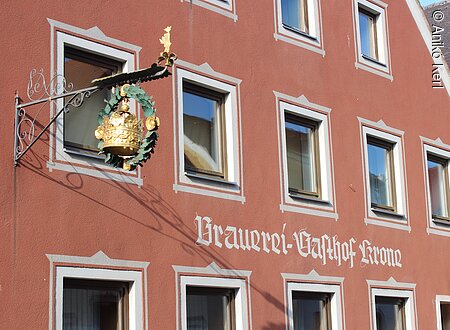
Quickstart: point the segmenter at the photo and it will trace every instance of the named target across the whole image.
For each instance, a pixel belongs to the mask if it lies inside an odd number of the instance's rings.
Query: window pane
[[[372,58],[377,59],[376,49],[375,28],[375,18],[360,10],[359,13],[360,41],[362,54],[363,54]]]
[[[368,145],[368,150],[369,172],[370,180],[371,202],[379,206],[384,206],[393,208],[394,206],[392,195],[393,185],[393,178],[391,178],[391,167],[392,165],[390,159],[392,147],[376,145],[369,142]]]
[[[98,113],[105,105],[104,99],[110,99],[110,92],[107,88],[96,92],[89,97],[85,99],[82,106],[78,108],[71,107],[69,112],[64,114],[64,146],[94,151],[97,151],[98,140],[95,137],[94,133],[98,125]],[[79,51],[66,50],[65,55],[64,74],[67,81],[73,83],[73,90],[78,90],[84,88],[91,87],[91,80],[98,78],[105,77],[117,72],[122,65],[118,62],[110,61],[110,60]]]
[[[127,316],[124,313],[124,302],[127,283],[114,282],[104,282],[92,280],[76,280],[64,279],[63,304],[63,330],[124,330],[124,322]],[[111,283],[111,288],[107,285]]]
[[[329,318],[329,305],[330,295],[325,293],[301,292],[292,292],[294,330],[325,330],[330,329]]]
[[[285,25],[297,29],[306,33],[310,33],[308,31],[307,10],[306,6],[307,4],[307,0],[281,0],[282,22]]]
[[[221,174],[223,177],[221,128],[220,117],[220,100],[215,98],[188,91],[183,91],[183,112],[184,142],[184,152],[186,169],[213,174]]]
[[[187,330],[232,330],[232,307],[233,291],[226,289],[216,289],[188,287],[187,290]]]
[[[432,212],[433,215],[443,217],[447,217],[448,215],[447,199],[446,192],[447,187],[446,182],[445,167],[444,165],[445,161],[439,162],[432,160],[428,160],[428,173],[431,202]]]
[[[387,297],[376,297],[376,318],[377,330],[405,330],[404,315],[404,299],[395,298]]]
[[[296,192],[302,192],[317,193],[318,191],[316,183],[315,170],[314,147],[314,126],[310,126],[303,124],[288,116],[286,116],[285,130],[286,136],[287,161],[288,167],[288,172],[289,190]]]
[[[441,304],[440,309],[441,307],[441,314],[442,330],[450,330],[450,304],[446,303],[447,304]]]

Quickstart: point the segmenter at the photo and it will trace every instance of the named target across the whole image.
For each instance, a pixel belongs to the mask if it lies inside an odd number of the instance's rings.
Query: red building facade
[[[446,64],[433,47],[430,27],[417,1],[359,0],[338,1],[308,0],[298,1],[276,0],[254,3],[238,0],[153,1],[146,3],[38,3],[24,2],[7,5],[2,13],[5,41],[2,53],[8,64],[1,67],[4,84],[0,96],[6,105],[0,139],[4,153],[1,178],[0,329],[348,329],[450,329],[450,270],[447,246],[450,235],[450,134],[448,130],[450,83]],[[163,48],[158,39],[166,26],[172,25],[172,49],[178,56],[168,78],[140,84],[153,97],[161,123],[155,155],[141,168],[131,171],[111,168],[97,155],[95,135],[98,113],[112,94],[105,89],[87,98],[82,106],[61,114],[14,167],[14,148],[22,150],[29,144],[28,136],[15,137],[14,91],[22,104],[47,96],[50,100],[22,109],[20,131],[37,135],[60,109],[70,102],[67,97],[52,99],[63,93],[86,88],[92,79],[151,66]],[[130,111],[145,118],[138,102],[130,102]],[[435,26],[443,22],[436,16]]]

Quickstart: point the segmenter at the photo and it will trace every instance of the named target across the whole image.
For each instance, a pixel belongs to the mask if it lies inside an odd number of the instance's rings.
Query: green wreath
[[[138,152],[131,158],[125,158],[103,151],[103,141],[98,142],[99,154],[106,154],[105,163],[112,165],[114,167],[120,167],[124,168],[124,164],[128,165],[129,170],[134,170],[137,166],[141,166],[150,158],[154,151],[158,137],[156,130],[158,129],[158,125],[154,125],[153,129],[148,130],[141,142]],[[116,110],[119,103],[125,98],[131,98],[136,100],[142,107],[146,118],[153,116],[155,116],[156,110],[154,106],[155,102],[151,101],[152,97],[148,95],[145,91],[138,86],[134,85],[123,86],[123,90],[127,95],[122,97],[118,87],[113,95],[104,108],[98,113],[98,123],[101,125],[105,116],[110,116],[111,113]]]

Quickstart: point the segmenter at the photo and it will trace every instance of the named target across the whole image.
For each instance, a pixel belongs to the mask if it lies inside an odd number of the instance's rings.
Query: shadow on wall
[[[265,330],[286,330],[286,326],[284,324],[278,323],[269,322],[260,329]]]
[[[32,149],[22,158],[19,166],[14,173],[26,169],[44,178],[54,184],[59,185],[95,203],[100,207],[108,209],[116,213],[125,219],[132,221],[152,231],[157,235],[161,235],[179,245],[186,253],[200,257],[208,266],[213,261],[225,269],[233,269],[237,268],[218,252],[213,249],[206,249],[196,246],[197,232],[183,222],[180,216],[172,206],[164,200],[156,188],[148,185],[148,180],[145,186],[139,188],[135,185],[111,180],[105,180],[89,176],[89,181],[97,180],[98,190],[115,191],[128,195],[130,208],[140,211],[141,215],[148,214],[140,219],[130,216],[118,208],[114,208],[114,204],[107,204],[86,193],[83,188],[86,176],[78,174],[74,167],[74,173],[67,173],[62,180],[53,176],[46,168],[47,158],[37,154]],[[267,283],[260,286],[252,282],[250,287],[258,293],[269,303],[284,314],[285,310],[284,303],[276,298],[262,287],[271,289]],[[285,329],[285,324],[268,323],[262,329],[272,330]],[[48,134],[43,134],[47,136],[41,140],[48,145]],[[14,201],[20,201],[20,196],[14,196]]]

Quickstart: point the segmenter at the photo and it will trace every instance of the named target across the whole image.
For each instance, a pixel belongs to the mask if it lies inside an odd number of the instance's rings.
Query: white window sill
[[[391,74],[387,71],[382,69],[387,67],[384,65],[374,63],[370,63],[367,59],[366,61],[359,62],[355,62],[355,66],[357,69],[361,69],[380,76],[387,79],[391,81],[393,81],[393,75]]]

